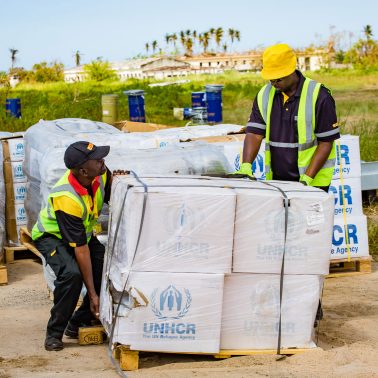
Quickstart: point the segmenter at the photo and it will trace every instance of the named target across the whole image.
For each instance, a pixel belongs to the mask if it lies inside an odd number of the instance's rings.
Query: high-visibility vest
[[[107,173],[105,173],[101,176],[98,177],[99,183],[99,187],[94,194],[93,199],[89,194],[83,195],[78,194],[68,180],[70,170],[67,170],[66,172],[54,186],[48,197],[47,206],[40,211],[38,219],[32,230],[32,239],[35,240],[42,236],[45,232],[53,235],[62,240],[62,238],[56,218],[55,212],[53,206],[53,198],[64,196],[67,196],[77,203],[82,208],[82,220],[86,232],[87,242],[89,242],[93,233],[93,230],[96,224],[103,205],[105,193],[105,186],[107,177]]]
[[[266,125],[253,124],[253,126],[266,129],[265,142],[265,163],[266,179],[270,180],[274,177],[271,167],[271,157],[270,146],[288,148],[298,148],[298,169],[300,175],[305,174],[317,147],[317,137],[324,137],[338,133],[339,129],[335,128],[329,132],[315,133],[315,108],[321,84],[314,81],[306,77],[305,79],[300,97],[297,117],[298,137],[298,143],[283,143],[270,141],[271,113],[274,97],[277,91],[270,83],[264,86],[259,92],[257,96],[257,101],[258,107]],[[331,181],[336,159],[336,152],[335,143],[333,142],[332,150],[327,160],[312,181],[311,186],[329,186]]]

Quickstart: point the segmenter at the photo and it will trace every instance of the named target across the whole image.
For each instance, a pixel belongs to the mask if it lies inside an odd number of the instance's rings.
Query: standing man
[[[49,195],[46,207],[40,211],[39,218],[32,231],[32,236],[36,246],[56,275],[54,295],[54,303],[48,323],[45,342],[45,349],[49,351],[58,351],[63,349],[62,337],[64,332],[69,337],[78,337],[78,328],[82,325],[88,325],[91,321],[99,316],[99,297],[105,248],[92,233],[104,203],[110,200],[111,174],[105,165],[103,158],[109,154],[110,146],[96,146],[89,142],[81,141],[70,145],[65,152],[64,159],[65,164],[68,169],[55,185]],[[87,291],[82,304],[74,313],[84,281]]]
[[[297,59],[293,50],[287,44],[278,44],[265,49],[263,56],[263,67],[261,74],[264,79],[270,81],[259,92],[254,101],[252,111],[247,126],[243,152],[243,162],[237,174],[247,175],[253,178],[251,164],[256,157],[263,139],[265,138],[265,171],[267,180],[276,180],[299,181],[306,185],[316,186],[327,192],[332,178],[336,155],[335,145],[334,141],[340,137],[335,108],[335,102],[329,90],[321,84],[303,76],[300,71],[296,70]]]

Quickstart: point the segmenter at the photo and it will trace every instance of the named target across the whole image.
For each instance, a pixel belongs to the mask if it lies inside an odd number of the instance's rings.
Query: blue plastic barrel
[[[208,123],[218,123],[222,122],[222,93],[223,85],[206,85],[206,93],[207,111],[207,115]]]
[[[192,108],[183,108],[183,118],[186,119],[190,118],[192,114]]]
[[[201,107],[206,107],[206,92],[192,92],[192,108]]]
[[[124,92],[128,97],[129,111],[129,115],[130,121],[139,122],[145,122],[145,110],[144,95],[144,91],[142,90],[130,90]]]
[[[7,116],[18,118],[21,118],[21,100],[18,98],[7,98],[6,101],[6,112]]]

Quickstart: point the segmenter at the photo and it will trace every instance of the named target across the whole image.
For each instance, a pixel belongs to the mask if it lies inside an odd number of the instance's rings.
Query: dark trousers
[[[69,246],[67,243],[53,236],[47,235],[35,241],[36,248],[43,254],[47,264],[50,265],[56,276],[54,294],[54,304],[51,310],[51,316],[47,325],[47,335],[61,339],[69,320],[74,325],[89,324],[94,317],[90,310],[90,301],[87,293],[80,307],[74,312],[76,306],[83,286],[83,279],[78,265],[75,258],[74,248]],[[93,235],[88,244],[90,251],[92,265],[93,279],[96,292],[99,296],[101,285],[103,263],[105,248]]]

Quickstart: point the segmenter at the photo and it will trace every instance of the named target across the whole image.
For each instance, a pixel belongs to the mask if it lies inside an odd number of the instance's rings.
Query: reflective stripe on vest
[[[92,200],[92,209],[87,205],[85,199],[89,195],[82,196],[77,193],[67,179],[71,171],[68,170],[55,185],[51,191],[45,208],[41,210],[37,221],[32,230],[32,236],[33,240],[38,239],[45,232],[53,234],[60,239],[62,238],[56,218],[52,202],[54,197],[67,196],[76,202],[82,208],[82,219],[88,243],[92,235],[94,226],[97,222],[98,216],[101,211],[105,194],[106,173],[99,177],[99,186]],[[92,212],[96,209],[97,209],[97,213]]]
[[[265,171],[267,180],[271,180],[273,176],[271,168],[271,157],[270,146],[281,148],[298,148],[298,169],[300,174],[304,174],[310,164],[318,143],[316,138],[333,135],[339,132],[338,128],[326,132],[315,134],[315,107],[321,84],[307,78],[305,78],[300,98],[298,110],[298,115],[294,117],[297,121],[298,133],[298,143],[294,143],[274,142],[270,141],[270,128],[271,124],[270,120],[270,116],[273,104],[273,100],[277,90],[269,83],[260,90],[257,96],[257,103],[262,117],[266,123],[265,150]],[[327,160],[312,182],[311,186],[328,186],[332,178],[336,155],[335,143],[333,143],[331,152]]]

